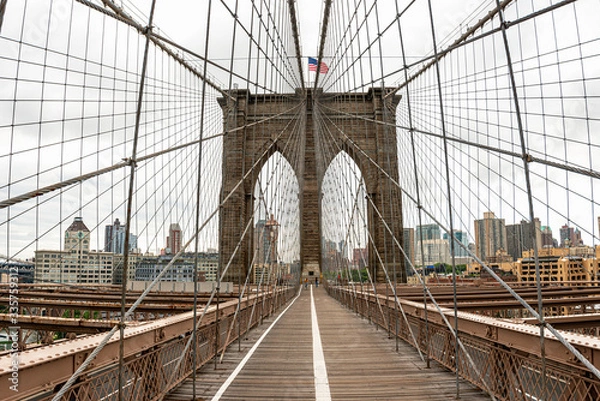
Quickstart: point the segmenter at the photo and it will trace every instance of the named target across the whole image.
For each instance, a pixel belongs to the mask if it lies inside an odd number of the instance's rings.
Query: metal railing
[[[477,368],[470,363],[460,349],[458,355],[460,363],[456,364],[455,336],[432,307],[428,307],[428,323],[424,319],[424,305],[410,301],[400,301],[407,316],[407,320],[416,336],[417,344],[412,340],[407,324],[394,304],[394,298],[368,293],[354,293],[350,287],[328,286],[328,293],[341,303],[384,329],[392,336],[396,335],[404,341],[428,353],[428,357],[454,372],[457,364],[460,376],[482,389],[490,391],[497,400],[563,400],[592,401],[600,399],[600,381],[586,368],[557,340],[551,334],[546,334],[545,360],[540,354],[539,331],[535,325],[516,323],[459,311],[458,336]],[[600,366],[600,338],[564,332],[564,337],[596,366]],[[442,308],[446,316],[452,316],[454,310]]]
[[[124,341],[126,349],[124,399],[133,400],[160,400],[171,390],[192,374],[192,348],[184,355],[182,361],[178,363],[187,342],[192,334],[192,312],[186,313],[157,320],[139,326],[126,328]],[[16,400],[50,400],[89,354],[98,340],[97,336],[85,336],[74,340],[22,352],[19,370],[19,392],[9,391],[8,386],[0,387],[0,399],[7,401]],[[295,288],[283,288],[276,291],[254,294],[242,299],[239,312],[235,314],[239,300],[235,299],[222,303],[217,310],[216,306],[210,306],[198,332],[195,346],[197,353],[197,368],[201,367],[225,349],[230,344],[256,326],[266,317],[286,304],[295,294]],[[97,400],[117,400],[119,387],[118,345],[120,339],[116,335],[96,358],[90,367],[67,392],[63,399],[72,401]],[[9,369],[0,369],[0,380],[7,382],[11,375]],[[8,356],[0,358],[0,366],[4,368],[8,361]]]

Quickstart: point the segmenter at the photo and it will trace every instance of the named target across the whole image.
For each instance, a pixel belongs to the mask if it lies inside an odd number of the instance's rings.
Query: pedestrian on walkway
[[[315,284],[318,289],[319,282],[318,278],[319,277],[315,278]]]
[[[305,289],[307,289],[308,283],[308,278],[305,278]]]

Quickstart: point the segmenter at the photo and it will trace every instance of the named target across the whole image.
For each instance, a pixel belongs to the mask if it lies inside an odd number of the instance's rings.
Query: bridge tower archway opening
[[[354,281],[362,281],[363,275],[369,266],[367,249],[368,239],[367,229],[368,225],[367,209],[366,186],[362,173],[358,165],[346,151],[341,150],[331,161],[327,167],[320,187],[321,237],[322,246],[321,257],[321,267],[323,276],[328,279],[346,279]]]
[[[360,170],[364,179],[367,200],[366,213],[367,229],[371,234],[367,252],[373,281],[386,281],[384,263],[374,251],[395,252],[397,243],[402,243],[402,216],[401,195],[398,186],[398,167],[395,125],[395,109],[400,99],[398,95],[388,96],[392,91],[382,88],[373,88],[363,93],[324,93],[320,90],[297,90],[292,94],[252,94],[247,90],[233,90],[228,98],[220,98],[219,103],[223,111],[224,133],[223,139],[222,198],[224,202],[220,211],[221,228],[219,238],[222,261],[233,260],[224,281],[239,282],[245,278],[251,263],[251,239],[239,239],[244,226],[239,222],[246,221],[253,215],[255,197],[254,188],[257,176],[272,155],[278,153],[288,162],[298,181],[299,235],[299,265],[303,280],[308,277],[311,282],[321,274],[322,237],[321,232],[321,187],[327,168],[340,151],[353,160]],[[394,280],[405,282],[404,261],[399,255],[388,262],[387,270],[397,272],[398,276]],[[238,242],[241,246],[237,252]]]
[[[300,247],[299,187],[298,179],[294,170],[286,157],[280,152],[276,150],[265,162],[255,180],[252,200],[253,221],[249,236],[251,243],[249,255],[250,262],[249,271],[251,275],[250,281],[256,284],[279,281],[297,281],[299,273]]]

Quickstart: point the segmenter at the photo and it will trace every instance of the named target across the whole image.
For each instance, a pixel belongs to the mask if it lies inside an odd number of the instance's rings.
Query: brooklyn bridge
[[[0,0],[0,400],[452,400],[599,400],[600,394],[600,4],[597,0],[204,0]]]

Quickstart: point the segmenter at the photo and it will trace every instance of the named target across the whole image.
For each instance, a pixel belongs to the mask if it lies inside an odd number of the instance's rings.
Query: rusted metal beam
[[[120,302],[120,295],[116,294],[100,294],[91,292],[87,293],[78,293],[40,292],[20,291],[21,298],[55,300],[64,300],[84,302],[100,301],[109,302]],[[193,304],[193,293],[186,296],[171,294],[165,294],[165,296],[156,296],[150,295],[146,297],[146,301],[150,304],[160,305],[163,304]],[[133,302],[138,298],[140,294],[128,293],[126,299]],[[198,295],[198,302],[206,302],[210,297],[206,295]],[[236,298],[225,295],[224,298],[229,299]]]
[[[119,322],[116,320],[78,319],[55,317],[39,316],[19,316],[18,321],[18,325],[20,329],[32,330],[68,332],[86,334],[93,334],[105,331],[108,331]],[[12,326],[11,315],[0,313],[0,327],[5,327]]]
[[[554,327],[563,330],[587,329],[600,327],[600,313],[585,313],[585,314],[562,316],[553,316],[545,317],[545,320]],[[514,319],[518,322],[535,325],[537,323],[537,319],[533,318],[524,318],[522,319]]]
[[[495,346],[499,346],[540,357],[541,353],[539,347],[539,328],[531,324],[512,322],[505,319],[498,319],[466,312],[460,310],[458,314],[458,321],[459,333],[470,335],[491,343]],[[600,338],[593,338],[588,336],[564,332],[563,336],[581,352],[595,367],[600,368]],[[580,369],[585,369],[573,355],[569,353],[565,346],[546,330],[545,336],[546,340],[546,358],[561,364]],[[404,311],[408,316],[423,321],[424,311],[424,304],[411,301],[401,300]],[[427,305],[429,322],[443,327],[444,323],[437,311],[432,305]],[[387,299],[385,295],[378,295],[379,302],[394,313],[394,298]],[[454,317],[454,309],[442,307],[443,312],[449,319]],[[377,303],[372,294],[362,294],[366,299],[376,307]],[[343,289],[337,291],[348,292],[348,298],[352,295],[351,291]],[[545,300],[544,305],[554,300]]]
[[[18,380],[19,384],[19,393],[13,392],[8,386],[0,386],[0,399],[4,401],[14,401],[40,395],[37,399],[45,400],[72,375],[105,336],[105,334],[96,334],[61,342],[51,345],[24,351],[19,354]],[[125,328],[124,344],[125,356],[132,363],[143,358],[146,354],[159,352],[162,347],[168,347],[175,342],[180,342],[191,334],[193,319],[193,312],[188,312]],[[114,373],[102,373],[114,368],[119,354],[119,335],[114,335],[99,353],[83,376],[79,385],[94,386],[94,383],[106,383],[106,387],[110,387],[110,380],[114,381]],[[10,355],[0,357],[0,381],[7,383],[12,374],[12,360]],[[239,300],[235,299],[226,302],[219,306],[219,320],[234,315]],[[202,327],[209,327],[217,320],[216,305],[208,307],[208,312],[203,321]],[[242,310],[250,308],[257,299],[262,303],[264,294],[253,294],[242,300],[241,306]],[[294,289],[282,289],[281,299],[289,299],[294,292]],[[102,395],[103,388],[94,388],[95,399],[108,395]],[[148,372],[163,367],[145,366]],[[177,378],[176,383],[186,378],[182,376]],[[151,377],[139,378],[146,380],[155,380]],[[179,355],[170,351],[170,357]],[[80,391],[92,391],[89,387]],[[150,399],[145,396],[137,399]],[[213,356],[216,350],[210,350]],[[102,382],[98,382],[100,376],[102,376]],[[268,313],[268,308],[262,312]],[[190,374],[186,370],[185,375]]]
[[[26,308],[32,307],[43,308],[52,308],[66,310],[75,310],[108,311],[120,311],[120,304],[116,302],[94,301],[83,300],[79,302],[75,301],[39,299],[19,298],[19,308]],[[178,313],[190,310],[190,304],[141,304],[136,310],[136,312],[165,313]],[[9,299],[6,297],[0,297],[0,306],[4,305],[8,305]]]
[[[502,310],[523,309],[522,305],[519,301],[512,299],[496,300],[490,299],[486,301],[459,302],[457,306],[459,310],[468,311],[493,310]],[[586,297],[572,296],[574,297],[562,298],[548,298],[544,297],[544,307],[551,307],[568,306],[573,307],[582,305],[591,305],[600,304],[600,297]],[[453,304],[450,302],[440,302],[440,305],[449,307]]]

